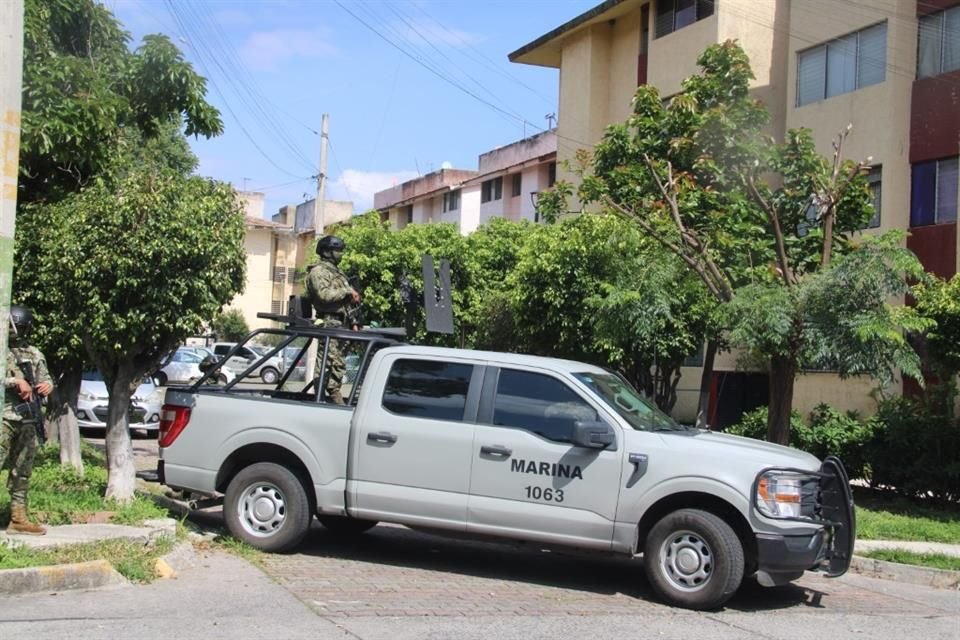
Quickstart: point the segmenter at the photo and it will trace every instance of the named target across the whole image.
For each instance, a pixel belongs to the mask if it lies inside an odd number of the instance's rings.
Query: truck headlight
[[[811,498],[809,486],[805,488],[805,484],[809,485],[811,477],[792,472],[778,471],[768,471],[760,476],[756,485],[755,503],[759,511],[764,515],[777,518],[793,518],[808,517],[812,515],[809,508],[804,509],[805,498]]]

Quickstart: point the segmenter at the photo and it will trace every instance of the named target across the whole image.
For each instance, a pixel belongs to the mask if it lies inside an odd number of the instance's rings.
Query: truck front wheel
[[[721,518],[709,512],[695,509],[682,509],[664,516],[649,532],[644,547],[644,568],[652,587],[663,600],[672,605],[697,610],[720,608],[737,591],[743,578],[745,562],[742,543],[732,528]]]
[[[291,550],[301,542],[309,530],[311,519],[311,511],[307,494],[299,478],[287,468],[274,463],[256,463],[241,470],[231,481],[226,491],[223,510],[225,522],[232,535],[258,549],[270,552],[282,552]]]

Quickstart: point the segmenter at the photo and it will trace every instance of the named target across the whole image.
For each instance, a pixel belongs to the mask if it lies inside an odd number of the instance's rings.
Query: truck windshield
[[[587,386],[608,405],[612,408],[636,430],[649,431],[683,431],[687,429],[676,422],[657,408],[653,402],[648,400],[623,379],[615,374],[606,373],[602,374],[585,372],[572,374]]]

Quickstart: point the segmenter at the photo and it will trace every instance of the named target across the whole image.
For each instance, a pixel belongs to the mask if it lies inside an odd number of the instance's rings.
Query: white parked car
[[[273,349],[258,347],[254,345],[243,345],[227,361],[223,369],[230,369],[234,374],[239,375],[245,371],[256,362],[256,367],[247,375],[251,377],[260,377],[263,383],[270,384],[275,384],[285,370],[283,358],[278,354],[266,359],[262,357]],[[213,346],[213,351],[219,360],[225,358],[238,343],[217,342]],[[257,352],[254,348],[263,348],[262,354]]]
[[[159,384],[164,385],[171,383],[179,383],[190,384],[200,379],[203,374],[199,367],[205,356],[192,348],[186,347],[180,347],[172,355],[166,363],[155,375]],[[232,381],[235,377],[233,372],[224,366],[218,373],[217,383],[224,384]]]
[[[105,429],[108,412],[108,392],[104,381],[99,371],[91,370],[83,373],[81,387],[78,398],[77,409],[78,424],[82,428]],[[130,430],[158,431],[160,414],[164,396],[163,390],[158,388],[150,378],[146,377],[132,396],[128,414]]]

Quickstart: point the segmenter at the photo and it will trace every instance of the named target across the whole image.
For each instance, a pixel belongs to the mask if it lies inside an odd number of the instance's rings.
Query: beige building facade
[[[960,123],[960,0],[872,0],[868,3],[831,0],[607,0],[510,54],[511,62],[559,69],[558,151],[559,178],[576,183],[576,175],[564,169],[565,161],[573,163],[576,150],[597,144],[607,125],[627,119],[637,85],[654,85],[665,99],[681,90],[681,80],[700,71],[695,61],[708,45],[736,39],[749,55],[754,73],[753,92],[771,111],[771,133],[780,140],[788,128],[811,128],[819,151],[829,157],[836,134],[852,125],[843,153],[846,158],[869,159],[873,166],[870,177],[878,214],[865,234],[897,228],[911,231],[909,245],[931,271],[948,276],[957,272],[957,162]],[[841,380],[830,372],[807,372],[796,381],[795,406],[804,414],[823,401],[839,408],[871,413],[876,407],[872,379]],[[729,421],[729,416],[718,416],[721,397],[743,407],[765,401],[764,376],[738,371],[734,354],[719,355],[712,390],[712,423]],[[695,412],[701,369],[689,366],[684,369],[676,416],[689,421]]]

